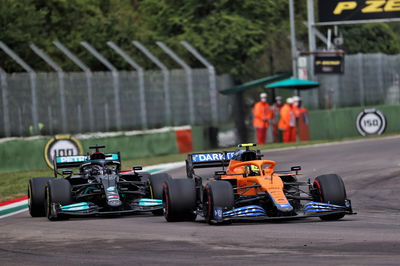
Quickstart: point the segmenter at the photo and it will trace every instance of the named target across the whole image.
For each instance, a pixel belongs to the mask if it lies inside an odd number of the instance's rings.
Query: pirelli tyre
[[[172,179],[170,175],[166,173],[158,173],[160,174],[149,175],[147,180],[149,185],[150,194],[150,198],[155,199],[163,199],[163,186],[165,182]],[[155,215],[163,215],[163,208],[159,210],[151,211]]]
[[[61,205],[68,205],[73,203],[73,200],[71,190],[71,185],[68,180],[61,178],[56,179],[52,179],[47,182],[45,193],[46,201],[46,215],[49,220],[52,221],[62,220],[66,218],[62,216],[57,213],[56,205],[60,204]]]
[[[163,191],[164,215],[165,219],[169,222],[190,221],[195,221],[197,216],[196,211],[196,192],[195,181],[192,179],[171,179],[164,184]]]
[[[29,212],[32,217],[43,217],[46,215],[45,206],[45,189],[47,182],[51,179],[55,179],[51,177],[36,177],[30,179],[28,185],[28,200]]]
[[[335,174],[328,174],[326,175],[322,175],[315,178],[313,185],[315,190],[316,190],[315,201],[343,206],[345,206],[346,194],[344,183],[341,177]],[[319,219],[328,221],[337,220],[342,218],[346,215],[343,212],[338,214],[334,214],[322,216]]]
[[[211,181],[205,185],[203,192],[203,201],[204,213],[206,221],[210,224],[226,224],[231,222],[229,221],[223,221],[222,218],[223,211],[230,210],[234,208],[234,198],[233,187],[229,182],[225,181]]]

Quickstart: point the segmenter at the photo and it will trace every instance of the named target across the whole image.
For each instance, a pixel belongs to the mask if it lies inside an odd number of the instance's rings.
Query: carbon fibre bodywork
[[[239,220],[279,220],[298,219],[310,217],[319,217],[323,220],[336,220],[341,218],[345,215],[353,214],[351,202],[347,197],[343,181],[340,177],[334,174],[320,176],[314,179],[312,183],[310,179],[305,182],[298,181],[298,177],[301,167],[293,166],[290,171],[275,171],[276,162],[271,160],[263,160],[261,151],[249,149],[256,144],[243,144],[238,147],[245,147],[245,150],[241,149],[234,151],[189,154],[185,164],[188,178],[194,180],[196,195],[196,205],[193,211],[197,215],[203,216],[211,224]],[[194,172],[198,168],[220,168],[208,182]]]
[[[36,216],[47,216],[49,220],[58,220],[70,217],[120,215],[125,215],[143,212],[152,212],[155,214],[161,214],[163,207],[161,194],[163,182],[170,177],[166,174],[157,174],[153,175],[149,173],[140,171],[143,167],[137,166],[133,167],[132,170],[121,170],[121,159],[119,153],[112,153],[106,154],[99,152],[99,148],[104,148],[104,146],[89,147],[97,150],[93,153],[83,156],[73,156],[55,157],[54,164],[54,178],[47,178],[46,183],[43,182],[32,191],[30,186],[30,198],[43,203],[44,212],[40,211],[36,212],[45,214]],[[30,204],[31,216],[35,209],[41,208],[39,203],[38,206]],[[30,183],[35,184],[37,178],[31,178]],[[44,193],[40,192],[44,189]]]

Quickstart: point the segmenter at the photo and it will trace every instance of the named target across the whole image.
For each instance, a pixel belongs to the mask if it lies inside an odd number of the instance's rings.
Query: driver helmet
[[[259,167],[258,167],[254,165],[246,165],[245,168],[245,175],[248,176],[256,176],[260,175],[260,171]]]
[[[104,153],[100,152],[95,152],[90,155],[90,160],[104,160],[106,158]]]

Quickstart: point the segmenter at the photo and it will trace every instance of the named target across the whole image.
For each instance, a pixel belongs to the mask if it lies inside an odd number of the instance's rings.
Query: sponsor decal
[[[331,0],[319,0],[318,8],[319,22],[323,23],[330,22],[344,22],[349,21],[372,20],[400,20],[400,0]]]
[[[115,187],[113,186],[109,187],[108,186],[107,191],[115,191]]]
[[[222,220],[223,219],[223,215],[222,208],[214,208],[214,219],[218,221]]]
[[[140,199],[138,204],[140,205],[138,206],[159,206],[163,204],[162,200],[157,199],[153,199],[144,198]]]
[[[356,126],[358,131],[362,136],[377,135],[381,135],[384,131],[386,128],[386,119],[383,113],[380,111],[376,109],[364,109],[357,117],[356,122]]]
[[[65,157],[61,160],[66,160],[62,162],[79,162],[86,156],[78,156],[83,154],[83,150],[82,146],[78,140],[73,137],[69,135],[57,135],[50,139],[45,146],[44,151],[44,156],[46,164],[52,169],[54,169],[53,161],[57,157]],[[68,159],[64,158],[68,155]],[[73,159],[69,159],[71,155]]]
[[[225,217],[245,217],[258,216],[262,216],[266,215],[266,213],[264,209],[260,206],[254,205],[250,205],[248,206],[247,206],[236,208],[232,210],[224,212],[223,215]]]
[[[291,208],[293,207],[289,204],[278,204],[280,207],[286,209]]]
[[[336,56],[328,55],[323,55],[319,54],[321,55],[316,55],[314,61],[314,72],[320,74],[339,74],[344,73],[344,57],[341,55],[334,55]]]
[[[69,163],[78,162],[82,162],[86,161],[86,156],[70,156],[68,157],[57,157],[56,159],[56,163]]]
[[[106,160],[119,160],[119,158],[118,154],[111,154],[111,156],[110,157],[106,157]]]
[[[225,158],[224,153],[207,153],[203,154],[193,154],[192,157],[193,162],[199,162],[216,161],[220,161],[225,160]],[[234,153],[235,152],[229,152],[227,153],[226,154],[226,160],[230,160],[233,157]]]

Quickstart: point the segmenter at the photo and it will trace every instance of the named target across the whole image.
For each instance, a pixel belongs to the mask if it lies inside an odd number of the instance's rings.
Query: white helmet
[[[293,102],[293,98],[290,97],[286,99],[286,103],[289,104],[293,104],[294,100]]]
[[[292,97],[293,101],[294,102],[298,102],[302,99],[298,96],[294,96]]]

